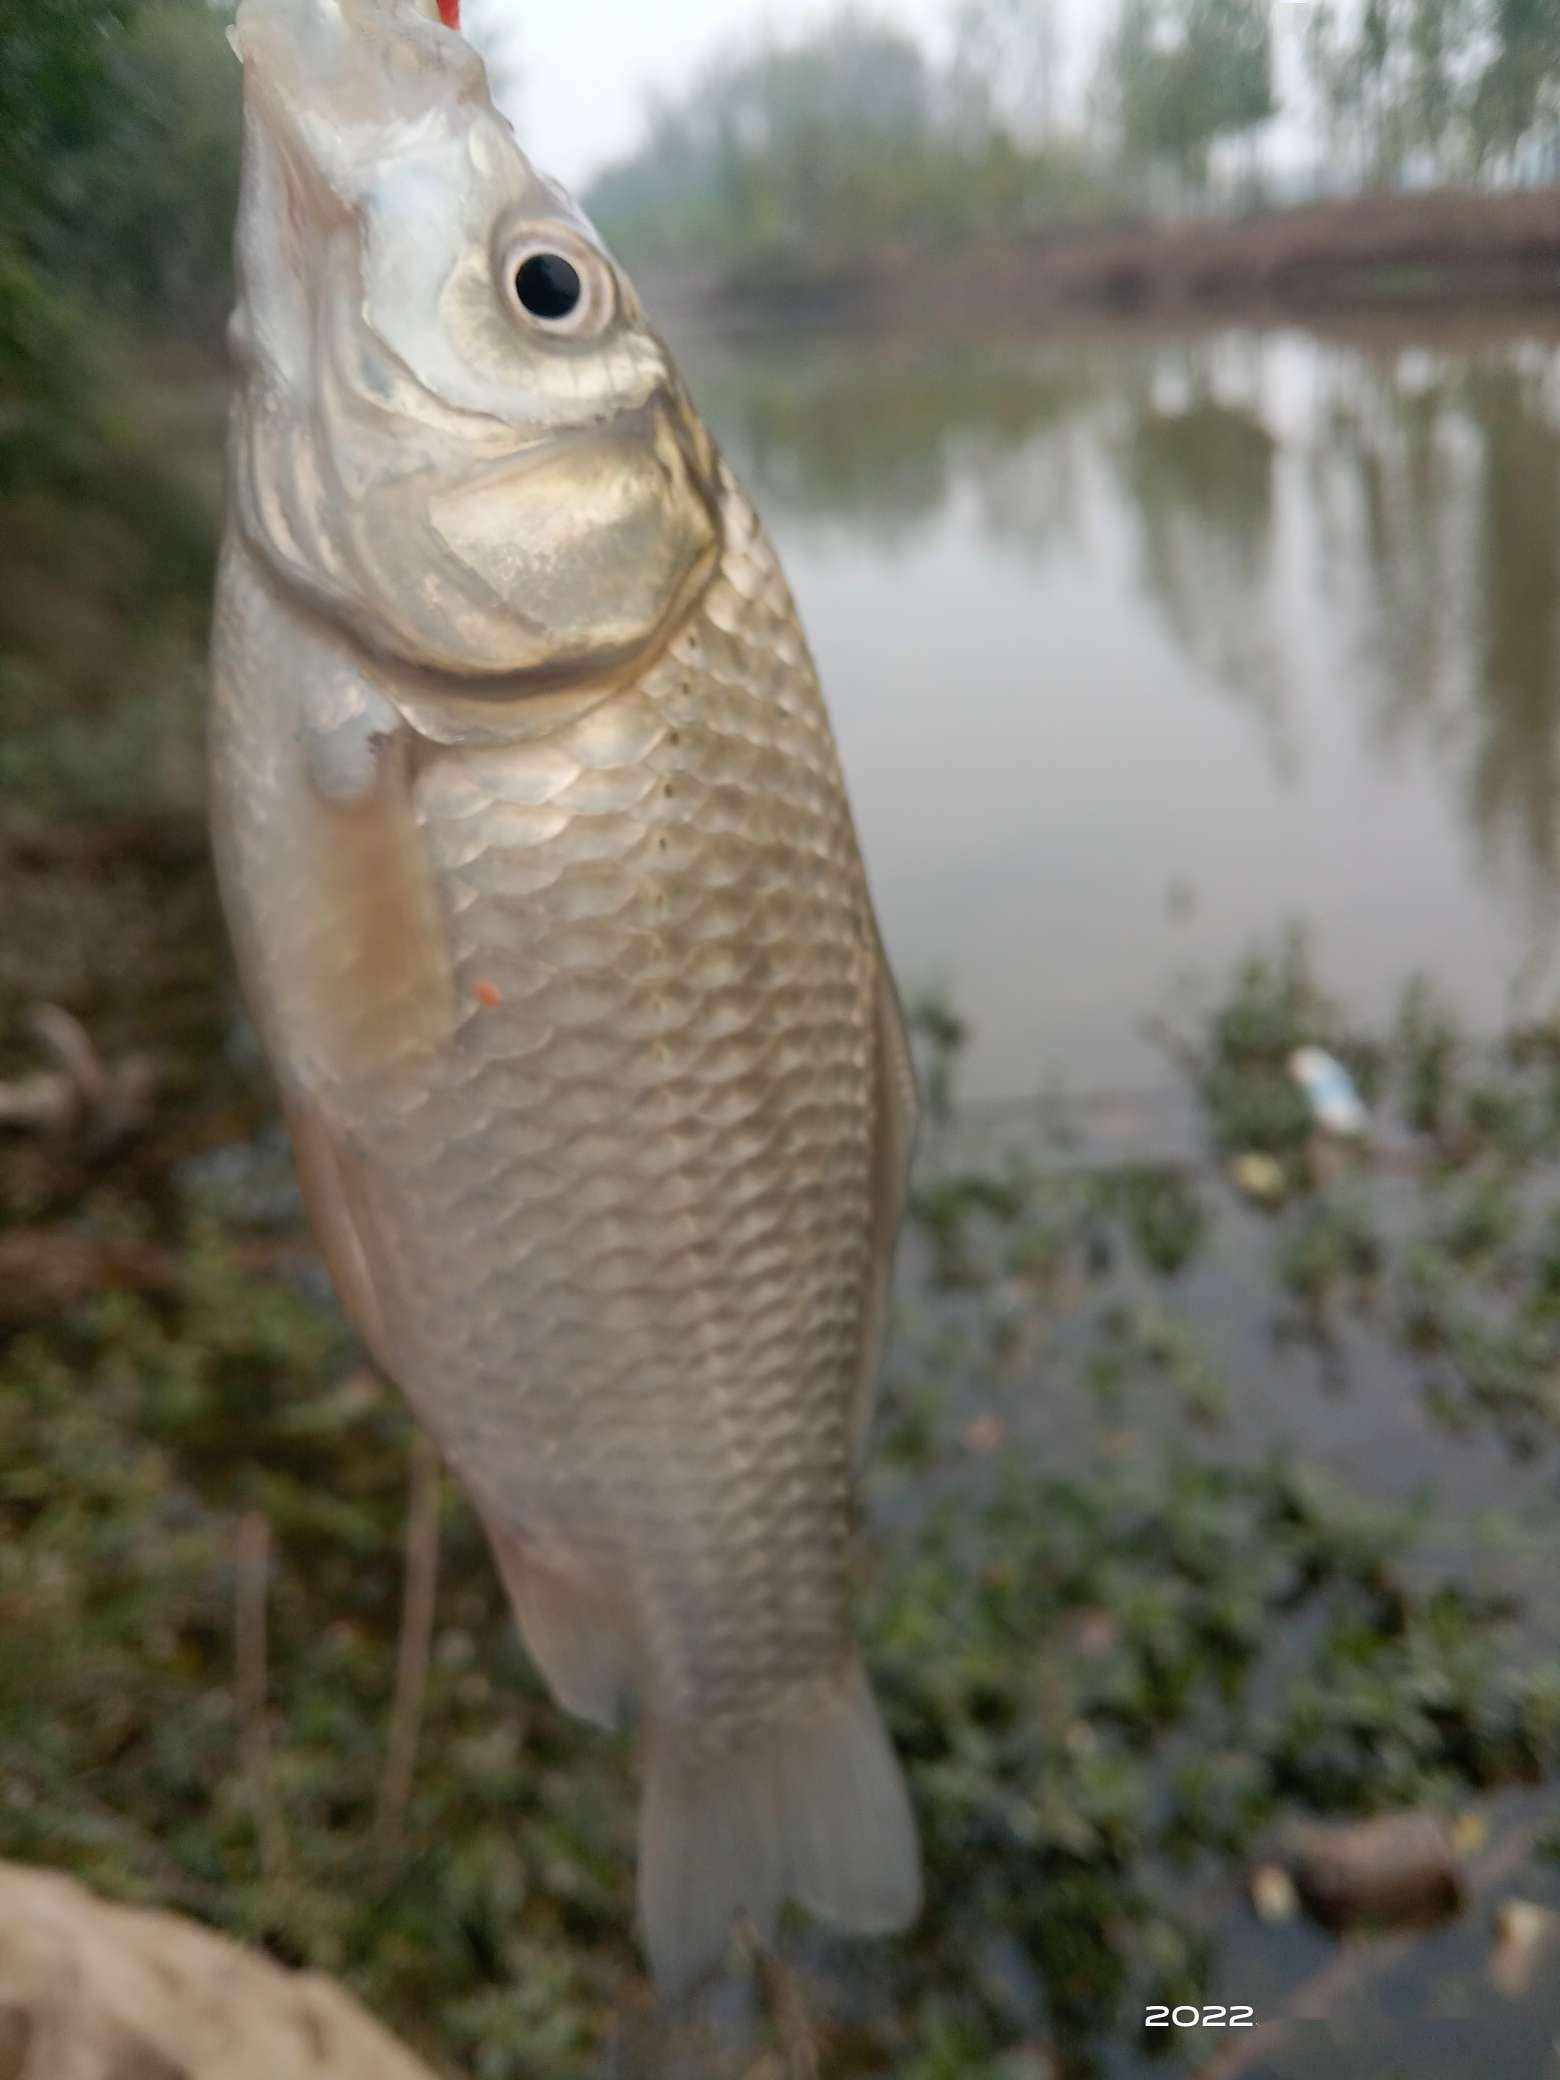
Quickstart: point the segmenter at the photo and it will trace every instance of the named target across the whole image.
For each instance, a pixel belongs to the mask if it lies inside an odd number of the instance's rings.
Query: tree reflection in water
[[[1444,350],[1366,354],[1330,349],[1327,409],[1319,416],[1311,476],[1328,585],[1347,596],[1369,705],[1367,742],[1380,754],[1400,759],[1419,741],[1452,783],[1489,877],[1512,886],[1540,935],[1551,927],[1560,893],[1560,429],[1557,347],[1519,341]]]
[[[1099,394],[1099,373],[1076,353],[984,346],[926,358],[853,341],[810,350],[688,351],[695,391],[766,515],[839,528],[889,554],[910,546],[936,522],[959,492],[973,493],[984,533],[1042,554],[1065,529],[1074,492],[1064,454]]]
[[[1153,380],[1128,402],[1125,429],[1113,445],[1120,480],[1137,520],[1140,543],[1140,582],[1179,647],[1206,675],[1249,709],[1266,738],[1275,774],[1282,782],[1294,777],[1297,758],[1271,572],[1277,441],[1254,408],[1225,402],[1213,392],[1208,353],[1187,355],[1191,402],[1169,409],[1157,402]]]
[[[1527,325],[1489,335],[1426,324],[1399,337],[1230,334],[1190,338],[1071,337],[923,352],[872,340],[694,356],[696,389],[767,513],[780,525],[892,557],[906,555],[954,513],[991,549],[1026,560],[1037,572],[1057,557],[1093,558],[1101,542],[1126,539],[1138,594],[1191,668],[1191,682],[1236,698],[1260,731],[1275,781],[1295,780],[1315,698],[1344,696],[1357,709],[1360,752],[1388,773],[1425,754],[1475,841],[1478,870],[1547,930],[1560,878],[1560,342]]]

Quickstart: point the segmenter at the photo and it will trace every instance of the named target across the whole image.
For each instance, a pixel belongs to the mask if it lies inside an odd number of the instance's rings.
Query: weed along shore
[[[926,1831],[928,1912],[910,1941],[857,1952],[808,1933],[793,1956],[826,2073],[1136,2073],[1209,2055],[1189,2011],[1246,2005],[1276,2028],[1342,1940],[1306,1908],[1307,1829],[1399,1814],[1444,1831],[1450,1874],[1429,1921],[1365,1954],[1328,2027],[1400,2055],[1404,2008],[1449,1979],[1514,2071],[1533,2032],[1554,2026],[1542,1972],[1503,1992],[1501,1932],[1560,1909],[1560,1840],[1550,1816],[1560,1728],[1554,1487],[1560,1460],[1560,1038],[1543,1028],[1476,1043],[1417,981],[1388,1030],[1363,1033],[1324,995],[1300,939],[1277,935],[1166,1038],[1166,1086],[1155,1104],[959,1106],[960,1018],[929,999],[912,1016],[934,1109],[916,1180],[868,1502],[862,1585],[868,1654]],[[157,1096],[113,1148],[92,1150],[89,1126],[5,1132],[0,1147],[10,1218],[0,1237],[1,1857],[61,1865],[113,1898],[175,1906],[283,1957],[330,1969],[425,2057],[454,2071],[569,2075],[592,2069],[642,1996],[625,1888],[636,1795],[627,1745],[579,1729],[547,1701],[514,1638],[477,1524],[445,1482],[422,1730],[393,1843],[375,1822],[387,1761],[415,1441],[399,1399],[369,1370],[329,1298],[221,959],[205,878],[172,822],[122,832],[118,875],[62,851],[17,875],[36,963],[8,984],[6,1072],[14,1084],[47,1064],[21,1017],[25,988],[70,995],[105,1062],[154,1035]],[[108,994],[49,972],[46,923],[66,879],[80,904],[82,975],[108,974],[129,891],[185,905],[186,936]],[[1365,1135],[1330,1140],[1288,1068],[1299,1045],[1327,1048],[1369,1108]],[[245,1544],[258,1517],[270,1543],[264,1681],[246,1705],[234,1670]],[[260,1812],[243,1714],[263,1711],[269,1768]]]

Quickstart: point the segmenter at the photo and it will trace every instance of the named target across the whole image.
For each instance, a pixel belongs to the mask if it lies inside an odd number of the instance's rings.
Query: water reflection
[[[1305,914],[1338,983],[1382,1002],[1412,966],[1436,969],[1476,1019],[1496,1019],[1514,980],[1547,963],[1560,878],[1560,340],[1526,324],[1512,331],[1345,339],[1231,332],[1188,339],[1078,338],[923,356],[864,342],[691,356],[695,387],[780,539],[823,660],[901,962],[954,979],[991,1039],[987,1084],[1031,1088],[1043,1064],[1092,1081],[1146,1067],[1129,1033],[1145,1000],[1185,955],[1215,963],[1282,914]],[[1197,889],[1196,922],[1169,943],[1163,890],[1172,882]],[[1044,986],[1047,1014],[1021,1009]]]
[[[1010,357],[995,350],[965,351],[932,361],[889,355],[855,345],[779,353],[755,348],[739,359],[693,354],[700,398],[768,514],[836,524],[888,551],[903,546],[930,527],[961,486],[973,485],[990,535],[1037,551],[1046,548],[1066,503],[1066,472],[1055,455],[1097,393],[1087,362]]]
[[[1285,682],[1269,583],[1275,510],[1275,438],[1257,414],[1200,389],[1179,409],[1165,409],[1150,395],[1133,401],[1125,434],[1115,450],[1123,489],[1138,518],[1141,544],[1140,580],[1184,652],[1252,711],[1266,737],[1278,777],[1291,778],[1297,754],[1287,721]],[[1194,367],[1193,384],[1206,384],[1208,371]]]
[[[1465,587],[1457,565],[1465,534],[1470,459],[1466,446],[1446,437],[1455,386],[1452,371],[1418,356],[1333,353],[1320,370],[1315,439],[1308,446],[1306,488],[1314,512],[1325,593],[1338,599],[1352,628],[1373,701],[1372,741],[1382,755],[1399,755],[1415,732],[1426,732],[1439,750],[1452,750],[1466,722],[1470,683],[1458,670],[1458,618]]]
[[[1560,882],[1560,629],[1556,614],[1560,569],[1560,438],[1554,357],[1524,342],[1504,351],[1430,357],[1422,352],[1335,360],[1311,474],[1335,583],[1351,564],[1363,578],[1353,603],[1371,710],[1370,744],[1379,755],[1400,756],[1415,735],[1422,738],[1461,798],[1486,871],[1518,891],[1536,929],[1547,932]],[[1353,479],[1352,520],[1339,524],[1335,489],[1340,478]]]
[[[1529,863],[1536,886],[1552,896],[1560,863],[1560,758],[1555,705],[1560,682],[1560,629],[1557,625],[1557,586],[1560,582],[1560,436],[1553,415],[1552,369],[1477,369],[1467,384],[1468,409],[1484,440],[1477,517],[1479,606],[1475,638],[1481,705],[1479,738],[1470,776],[1470,808],[1491,853],[1509,850]]]

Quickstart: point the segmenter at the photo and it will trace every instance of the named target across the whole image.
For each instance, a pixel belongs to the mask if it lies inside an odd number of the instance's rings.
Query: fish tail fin
[[[781,1902],[792,1895],[819,1917],[855,1933],[884,1933],[907,1926],[919,1909],[921,1888],[916,1834],[906,1789],[859,1660],[855,1660],[830,1706],[820,1714],[759,1731],[736,1751],[690,1756],[671,1729],[650,1724],[641,1824],[639,1886],[645,1941],[657,1982],[669,1996],[683,1992],[720,1965],[737,1915],[749,1916],[761,1940],[771,1939]]]

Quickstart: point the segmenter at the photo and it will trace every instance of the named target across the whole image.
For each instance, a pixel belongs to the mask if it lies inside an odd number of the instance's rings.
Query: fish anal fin
[[[310,779],[301,835],[313,924],[296,935],[290,973],[285,979],[319,1074],[347,1080],[418,1057],[444,1044],[454,1027],[454,993],[446,930],[413,799],[414,747],[404,726],[391,732],[320,733],[309,741]]]
[[[540,1560],[525,1540],[494,1530],[488,1518],[490,1542],[526,1645],[560,1704],[578,1717],[609,1729],[621,1725],[639,1688],[639,1655],[631,1616],[622,1598]]]

